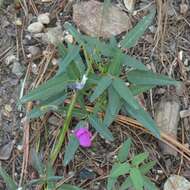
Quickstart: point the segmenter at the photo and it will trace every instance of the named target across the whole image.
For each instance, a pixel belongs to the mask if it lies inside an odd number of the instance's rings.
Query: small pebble
[[[50,20],[49,13],[43,13],[42,15],[41,13],[38,17],[38,22],[42,23],[43,24],[49,24],[50,22]]]
[[[58,59],[54,58],[52,60],[52,64],[54,65],[58,65]]]
[[[12,73],[16,75],[17,77],[21,77],[23,74],[23,69],[21,65],[18,61],[15,61],[13,64],[12,69]]]
[[[10,65],[12,63],[17,59],[15,55],[10,55],[6,57],[5,61],[6,65]]]
[[[28,49],[29,52],[34,56],[38,55],[40,52],[40,48],[35,46],[29,46]]]
[[[164,185],[164,190],[188,190],[190,189],[190,183],[187,179],[182,176],[176,175],[171,175],[167,180]]]
[[[71,34],[67,34],[64,38],[66,42],[68,42],[72,44],[74,40],[72,35]]]
[[[20,151],[24,150],[23,149],[23,145],[17,145],[17,149]]]
[[[15,25],[18,26],[22,26],[22,20],[19,18],[17,18],[15,22]]]
[[[30,24],[27,29],[29,32],[34,33],[38,33],[42,32],[42,31],[44,27],[44,25],[40,22],[35,22],[31,24]]]
[[[181,3],[180,6],[180,13],[184,15],[187,13],[189,8],[187,4],[185,3]]]
[[[11,105],[7,104],[6,104],[4,108],[5,108],[5,111],[10,112],[12,111],[12,109]]]
[[[38,68],[36,64],[34,63],[32,63],[32,73],[36,75],[38,74]]]

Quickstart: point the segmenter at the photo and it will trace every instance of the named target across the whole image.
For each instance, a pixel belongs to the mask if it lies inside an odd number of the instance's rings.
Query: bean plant
[[[134,96],[136,96],[158,85],[177,85],[180,83],[167,76],[155,73],[151,71],[138,59],[125,53],[130,48],[134,47],[139,39],[151,23],[155,15],[155,11],[153,8],[147,15],[142,18],[132,30],[127,33],[122,40],[118,41],[113,37],[106,41],[100,39],[95,37],[90,37],[77,31],[75,27],[68,23],[64,25],[65,29],[75,38],[73,43],[61,43],[58,47],[60,55],[59,67],[55,76],[48,80],[31,91],[20,99],[20,103],[23,104],[32,101],[39,102],[34,107],[26,116],[30,119],[38,118],[49,112],[56,112],[60,114],[64,117],[63,127],[60,129],[58,137],[55,141],[50,154],[50,162],[52,166],[56,160],[65,140],[66,135],[70,130],[76,131],[70,135],[68,144],[65,151],[64,162],[65,167],[73,158],[76,151],[80,145],[90,146],[91,133],[85,129],[82,133],[79,129],[87,126],[88,130],[96,131],[100,136],[108,141],[114,141],[113,135],[109,127],[122,109],[122,114],[126,113],[137,120],[148,130],[155,136],[159,138],[160,134],[153,119],[141,106]],[[135,167],[139,165],[132,160],[132,166],[126,168],[124,173],[129,172],[131,181],[134,185],[136,189],[142,189],[142,182],[139,186],[133,182],[134,178],[138,179],[140,174]],[[70,122],[74,119],[80,123],[73,129]],[[111,172],[112,179],[118,176]],[[90,113],[87,105],[93,107]],[[85,138],[89,141],[85,145]],[[118,167],[122,166],[123,163],[119,163]],[[146,158],[147,156],[143,154],[142,157]],[[99,113],[104,113],[103,117]]]

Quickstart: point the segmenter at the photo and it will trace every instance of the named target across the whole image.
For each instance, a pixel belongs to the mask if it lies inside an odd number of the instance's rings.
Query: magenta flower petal
[[[89,136],[90,135],[84,134],[80,136],[79,140],[79,144],[83,147],[90,147],[91,145],[91,140]]]
[[[90,131],[89,132],[88,128],[83,127],[85,128],[80,128],[75,130],[74,133],[79,142],[79,144],[83,147],[90,147],[91,145],[91,139],[92,135]]]

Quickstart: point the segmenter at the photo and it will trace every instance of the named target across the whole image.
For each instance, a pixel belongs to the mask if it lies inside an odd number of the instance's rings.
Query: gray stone
[[[126,31],[128,31],[131,27],[131,23],[129,18],[126,13],[122,11],[117,7],[113,5],[109,5],[108,7],[104,7],[104,4],[100,2],[92,0],[89,0],[91,1],[76,3],[73,7],[73,19],[78,28],[83,32],[91,36],[97,36],[105,38],[109,38],[112,36],[114,36]]]
[[[167,180],[164,185],[164,190],[189,190],[190,188],[190,183],[187,179],[182,176],[176,175],[171,175]]]

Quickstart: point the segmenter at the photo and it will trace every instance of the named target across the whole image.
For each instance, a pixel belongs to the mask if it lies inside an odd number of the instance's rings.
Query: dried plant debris
[[[187,179],[182,176],[176,175],[171,175],[167,180],[164,185],[164,190],[189,190],[190,188],[190,183]]]
[[[10,157],[13,149],[14,143],[14,141],[11,141],[5,144],[0,146],[0,160],[8,160]]]
[[[133,11],[135,6],[136,0],[123,0],[123,2],[126,8],[129,12],[132,12]]]
[[[180,104],[178,99],[176,96],[173,96],[169,97],[163,97],[156,108],[157,108],[155,114],[155,118],[157,125],[161,131],[171,136],[172,138],[177,139],[177,130],[179,119]],[[161,143],[160,142],[160,146],[163,152],[163,154],[170,154],[176,156],[177,156],[177,152],[173,149],[171,149],[168,145]]]
[[[75,23],[80,30],[88,35],[93,36],[97,36],[105,38],[109,38],[112,36],[114,36],[126,31],[128,31],[131,27],[131,23],[129,18],[126,13],[122,11],[117,7],[113,5],[109,4],[109,6],[104,6],[104,4],[100,2],[92,0],[91,1],[78,3],[73,6],[73,19]]]

